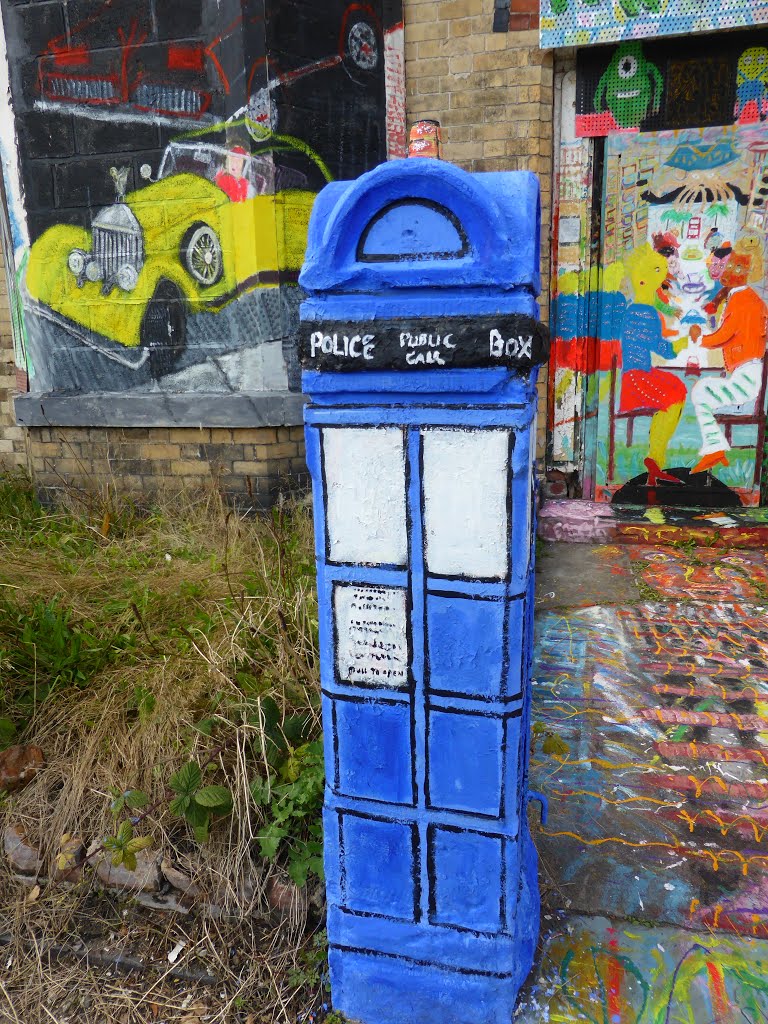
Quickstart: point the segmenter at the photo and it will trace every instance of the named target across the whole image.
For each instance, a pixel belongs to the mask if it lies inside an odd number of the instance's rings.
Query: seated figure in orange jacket
[[[768,308],[762,299],[748,284],[751,267],[751,257],[733,252],[720,280],[728,292],[720,326],[714,332],[702,336],[698,327],[691,328],[691,337],[696,341],[700,336],[703,347],[721,349],[727,374],[725,378],[702,377],[693,388],[691,395],[702,435],[701,458],[693,469],[693,473],[709,470],[719,464],[728,465],[727,452],[730,447],[723,431],[715,417],[718,412],[731,407],[748,407],[758,399],[762,384],[763,362],[766,351],[766,324]]]

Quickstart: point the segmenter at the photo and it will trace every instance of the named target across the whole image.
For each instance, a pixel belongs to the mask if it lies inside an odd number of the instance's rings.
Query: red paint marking
[[[88,47],[84,46],[58,49],[54,50],[54,62],[57,66],[66,67],[87,66],[90,59]]]
[[[717,1024],[727,1024],[730,1019],[729,1005],[725,983],[721,968],[709,960],[706,964],[710,982],[710,990],[712,998],[712,1007],[716,1017]]]
[[[583,114],[576,116],[576,137],[584,137],[601,136],[616,133],[636,133],[640,130],[636,127],[624,128],[617,123],[610,112]]]
[[[620,960],[614,957],[610,957],[608,963],[607,978],[608,986],[607,997],[609,1021],[619,1021],[622,1017],[621,992],[624,975],[624,967]],[[608,946],[613,951],[618,951],[618,942],[615,937],[610,939]],[[614,929],[609,929],[609,934],[616,936]]]
[[[760,915],[744,912],[727,912],[717,913],[709,910],[701,919],[702,925],[707,928],[717,929],[743,936],[750,936],[763,939],[768,938],[768,922]]]
[[[752,714],[727,714],[711,712],[699,712],[671,709],[646,708],[640,711],[640,717],[645,720],[663,723],[707,727],[729,728],[742,731],[760,732],[764,731],[768,732],[768,721],[760,716]]]
[[[685,759],[697,761],[718,762],[747,762],[768,766],[768,752],[739,746],[725,748],[714,744],[703,744],[691,742],[673,742],[662,741],[654,743],[655,750],[664,757],[674,761]]]
[[[759,691],[753,686],[745,686],[743,690],[729,690],[713,684],[701,684],[691,687],[667,684],[657,684],[652,687],[652,693],[688,697],[700,697],[713,696],[718,697],[725,701],[746,700],[757,701],[768,701],[768,691]]]
[[[708,810],[691,813],[661,807],[653,813],[657,816],[676,823],[683,823],[690,833],[698,829],[715,831],[721,833],[725,827],[725,835],[736,834],[753,843],[762,841],[768,828],[768,814],[752,810],[747,814],[724,810],[719,807],[713,807],[710,814]],[[755,836],[755,828],[757,832],[759,839]]]
[[[761,783],[721,783],[715,780],[699,780],[692,776],[681,776],[644,774],[640,776],[639,785],[657,790],[667,790],[680,793],[692,793],[704,796],[717,796],[721,798],[727,797],[736,799],[745,798],[765,799],[768,795],[768,785]]]
[[[168,49],[168,69],[173,70],[189,70],[199,72],[204,71],[204,50],[202,46],[194,45],[171,44]]]
[[[355,12],[360,12],[368,16],[373,22],[381,34],[381,24],[375,12],[369,5],[360,3],[353,3],[348,6],[345,12],[339,37],[339,46],[338,55],[340,60],[343,60],[346,52],[346,42],[347,28],[351,15]]]

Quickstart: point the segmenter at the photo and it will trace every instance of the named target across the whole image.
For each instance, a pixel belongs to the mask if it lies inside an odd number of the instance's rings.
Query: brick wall
[[[306,486],[308,482],[303,452],[303,427],[289,427],[245,429],[193,428],[29,428],[29,461],[35,482],[43,498],[54,501],[66,487],[81,488],[90,492],[105,491],[108,487],[123,493],[150,497],[159,493],[214,486],[229,498],[247,506],[268,507],[278,492],[294,485]]]
[[[26,448],[26,433],[23,428],[16,426],[13,396],[16,390],[16,370],[14,356],[11,313],[4,255],[0,246],[0,471],[8,471],[18,467],[25,467],[27,463]]]
[[[471,171],[530,170],[539,173],[542,192],[542,317],[548,320],[553,126],[553,55],[538,48],[538,0],[510,0],[510,32],[493,32],[495,0],[404,0],[407,106],[409,122],[424,117],[442,121],[445,158]],[[545,453],[546,370],[541,371],[539,385],[540,401],[538,438],[539,458]]]

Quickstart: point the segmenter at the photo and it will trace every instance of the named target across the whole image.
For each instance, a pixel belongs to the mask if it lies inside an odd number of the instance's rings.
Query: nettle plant
[[[324,782],[323,745],[321,739],[294,747],[286,743],[265,775],[256,775],[249,781],[248,790],[254,806],[259,809],[263,824],[257,836],[260,856],[269,861],[282,860],[296,886],[303,887],[310,876],[323,877],[323,851],[321,813]],[[136,870],[138,853],[152,847],[152,836],[136,836],[135,828],[166,807],[170,814],[187,822],[197,842],[204,843],[208,840],[212,823],[233,813],[234,803],[231,790],[222,784],[204,784],[206,772],[216,766],[223,747],[219,747],[203,765],[191,760],[170,777],[164,796],[152,804],[144,791],[112,789],[110,809],[116,819],[123,818],[115,834],[103,842],[103,849],[110,854],[113,865]]]

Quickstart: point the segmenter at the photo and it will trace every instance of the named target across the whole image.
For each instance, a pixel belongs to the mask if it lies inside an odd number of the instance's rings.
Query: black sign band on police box
[[[300,335],[301,362],[304,369],[334,371],[384,370],[409,370],[442,368],[479,368],[498,367],[525,370],[546,362],[549,356],[549,332],[547,326],[532,318],[519,313],[493,316],[373,320],[368,322],[345,321],[302,321]]]

